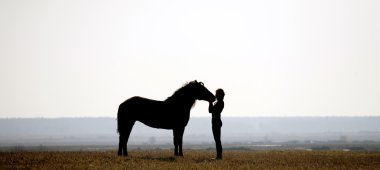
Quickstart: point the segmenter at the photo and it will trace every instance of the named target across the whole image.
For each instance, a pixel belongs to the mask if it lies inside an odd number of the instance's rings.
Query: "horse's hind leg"
[[[124,140],[125,136],[124,138],[124,134],[123,136],[120,132],[119,137],[119,144],[118,151],[118,155],[121,156],[123,152],[122,153],[124,142],[125,144]]]
[[[134,122],[127,122],[129,123],[125,124],[125,130],[124,128],[122,132],[120,132],[119,141],[119,146],[118,155],[128,156],[127,145],[128,141],[132,128],[134,124]]]

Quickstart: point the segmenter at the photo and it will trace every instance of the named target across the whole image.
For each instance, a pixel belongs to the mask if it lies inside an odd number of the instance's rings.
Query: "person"
[[[224,89],[217,89],[216,92],[216,100],[217,100],[214,105],[212,101],[209,101],[209,113],[213,114],[212,115],[212,129],[215,142],[217,155],[215,159],[220,160],[222,159],[222,152],[221,135],[221,130],[222,124],[221,117],[221,113],[224,107],[224,101],[223,101],[225,94],[223,90]]]

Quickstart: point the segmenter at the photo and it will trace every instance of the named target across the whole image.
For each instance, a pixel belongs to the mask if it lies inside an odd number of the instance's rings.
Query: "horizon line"
[[[380,115],[359,115],[361,116],[354,115],[356,116],[350,115],[333,115],[313,116],[315,115],[309,116],[301,116],[297,115],[295,116],[222,116],[222,120],[224,118],[363,118],[380,117]],[[110,118],[117,119],[116,117],[106,116],[88,116],[68,117],[49,117],[38,116],[34,117],[0,117],[0,119],[74,119],[93,118],[93,119],[100,118]],[[211,118],[211,116],[190,116],[190,118]]]

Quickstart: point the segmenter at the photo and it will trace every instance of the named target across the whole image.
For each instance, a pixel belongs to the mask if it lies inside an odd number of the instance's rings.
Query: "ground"
[[[164,150],[152,151],[143,150],[139,151],[130,151],[130,157],[120,157],[116,155],[116,151],[93,151],[71,152],[0,152],[0,169],[203,169],[298,169],[340,169],[344,170],[351,169],[380,169],[380,152],[355,152],[333,151],[225,151],[223,160],[214,160],[210,159],[214,156],[214,151],[202,150],[184,150],[185,157],[173,157],[171,150]]]

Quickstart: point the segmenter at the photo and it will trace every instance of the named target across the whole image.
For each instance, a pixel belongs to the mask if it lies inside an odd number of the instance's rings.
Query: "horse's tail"
[[[122,127],[123,123],[122,125],[123,119],[122,121],[123,117],[122,114],[123,110],[124,110],[122,106],[123,106],[123,103],[119,105],[117,116],[117,132],[120,133],[120,132],[123,128]]]

